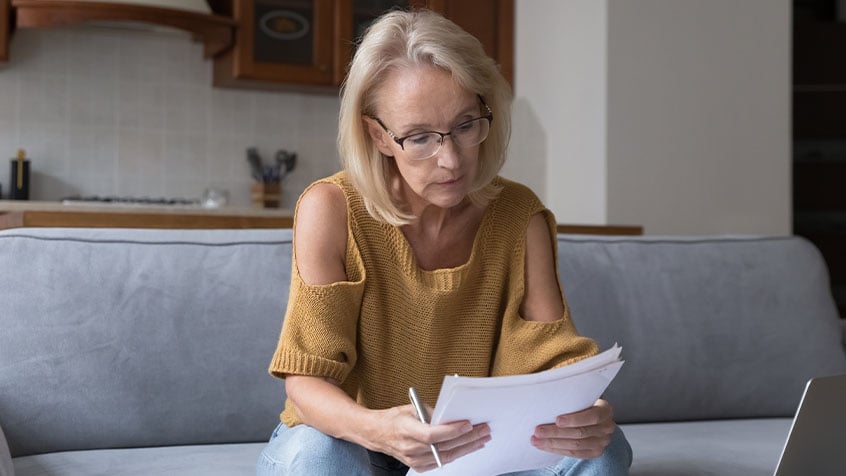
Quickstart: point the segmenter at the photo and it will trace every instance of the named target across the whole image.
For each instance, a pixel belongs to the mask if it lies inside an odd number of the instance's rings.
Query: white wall
[[[517,0],[515,15],[515,99],[513,133],[509,161],[503,173],[529,185],[542,197],[561,223],[605,223],[607,211],[606,170],[606,97],[607,3],[603,0]]]
[[[608,98],[608,222],[629,222],[643,224],[650,233],[762,233],[785,234],[791,232],[791,202],[790,114],[791,82],[790,5],[788,0],[690,0],[686,1],[662,0],[611,1],[609,5]]]
[[[545,137],[545,145],[531,146],[546,153],[546,168],[521,172],[529,183],[545,183],[540,192],[561,223],[642,224],[648,234],[791,233],[790,136],[790,0],[577,0],[562,2],[551,0],[516,0],[516,90],[519,118],[538,116],[538,124],[516,124],[512,160],[526,151],[528,125],[542,127],[532,140]],[[533,112],[519,111],[521,105]]]

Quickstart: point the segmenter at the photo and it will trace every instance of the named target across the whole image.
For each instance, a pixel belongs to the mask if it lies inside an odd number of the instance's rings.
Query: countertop
[[[289,209],[276,209],[241,207],[204,208],[199,206],[188,206],[116,204],[83,203],[65,204],[61,202],[0,200],[0,229],[6,228],[39,226],[64,227],[184,228],[289,228],[292,224],[293,211]]]
[[[61,202],[0,200],[0,229],[24,227],[94,227],[117,228],[173,228],[177,229],[262,228],[290,228],[293,224],[293,209],[283,209],[236,207],[206,208],[195,206],[146,206],[115,204],[65,204]],[[557,229],[559,233],[614,235],[643,235],[643,227],[636,225],[596,225],[558,224]]]

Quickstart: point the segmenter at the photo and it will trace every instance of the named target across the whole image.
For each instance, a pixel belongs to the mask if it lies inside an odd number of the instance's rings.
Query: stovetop
[[[201,207],[200,201],[196,199],[178,198],[168,198],[160,197],[156,198],[148,197],[104,196],[72,196],[61,199],[62,204],[67,205],[119,206],[128,207]]]

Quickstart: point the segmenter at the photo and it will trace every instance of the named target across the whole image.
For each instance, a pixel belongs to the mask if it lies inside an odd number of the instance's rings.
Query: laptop
[[[846,374],[834,376],[813,378],[807,384],[794,419],[774,476],[794,476],[803,475],[826,476],[846,476]]]

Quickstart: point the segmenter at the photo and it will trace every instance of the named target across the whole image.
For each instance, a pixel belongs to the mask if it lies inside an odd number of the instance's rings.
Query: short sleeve
[[[598,347],[594,340],[578,335],[565,306],[565,314],[561,319],[551,322],[526,321],[516,313],[505,316],[498,347],[494,357],[492,375],[512,375],[532,373],[569,364],[598,353]]]
[[[364,280],[354,282],[346,281],[323,285],[310,285],[302,282],[296,272],[292,270],[292,283],[287,310],[277,347],[270,364],[269,373],[280,378],[292,374],[325,377],[343,382],[356,362],[357,327],[364,285]]]

